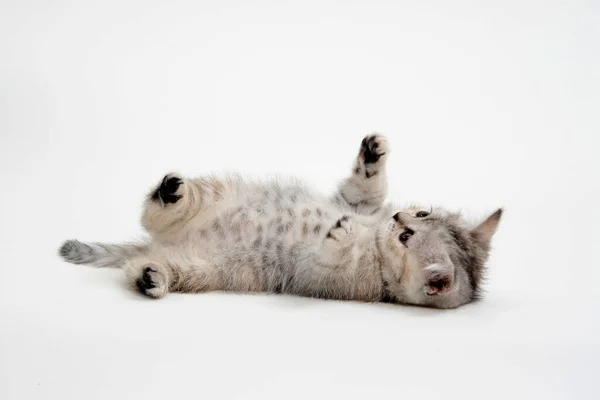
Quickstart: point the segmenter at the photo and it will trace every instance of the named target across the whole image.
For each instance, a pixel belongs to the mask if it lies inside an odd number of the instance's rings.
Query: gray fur
[[[118,245],[114,244],[92,243],[84,243],[77,240],[68,240],[63,243],[59,249],[59,255],[65,260],[74,264],[86,264],[101,267],[122,267],[128,257],[134,256],[139,254],[143,254],[146,250],[146,245],[142,244],[126,244]]]
[[[252,182],[235,176],[188,179],[169,173],[146,200],[141,222],[152,237],[144,244],[112,245],[67,241],[58,253],[71,263],[123,267],[129,281],[143,293],[156,299],[171,291],[196,292],[215,290],[285,293],[322,298],[369,301],[387,301],[443,308],[454,308],[478,298],[491,238],[501,216],[500,210],[476,227],[468,226],[459,215],[439,209],[424,217],[416,217],[421,209],[413,207],[404,209],[383,203],[387,194],[386,162],[389,151],[386,139],[375,134],[365,138],[350,177],[344,181],[335,195],[329,199],[296,182]],[[182,184],[172,185],[173,193],[166,193],[165,182],[179,178]],[[399,237],[407,230],[415,234],[402,244]],[[162,200],[160,196],[169,196],[172,202]]]

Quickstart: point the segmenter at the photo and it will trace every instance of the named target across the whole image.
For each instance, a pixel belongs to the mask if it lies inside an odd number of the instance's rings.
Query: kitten
[[[413,207],[400,211],[392,205],[383,204],[387,194],[386,163],[389,152],[387,139],[379,135],[370,135],[363,139],[351,176],[342,183],[337,193],[331,198],[323,197],[301,183],[253,182],[235,176],[188,179],[175,174],[166,175],[145,201],[141,223],[151,236],[145,243],[116,245],[67,240],[58,251],[64,259],[76,264],[122,267],[130,283],[142,293],[153,298],[160,298],[168,292],[201,292],[214,290],[285,293],[320,298],[401,303],[443,308],[454,308],[478,298],[491,238],[500,222],[502,210],[498,210],[477,226],[469,227],[458,214],[439,209],[427,211]]]

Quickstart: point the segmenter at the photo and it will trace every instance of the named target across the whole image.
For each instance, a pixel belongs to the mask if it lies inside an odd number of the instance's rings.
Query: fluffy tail
[[[59,248],[59,255],[68,262],[75,264],[85,264],[100,267],[122,267],[129,258],[143,254],[147,248],[145,245],[137,244],[124,244],[120,245],[97,243],[86,243],[75,240],[68,240]]]

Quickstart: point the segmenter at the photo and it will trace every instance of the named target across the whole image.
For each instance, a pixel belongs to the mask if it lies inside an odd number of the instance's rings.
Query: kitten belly
[[[231,208],[222,212],[205,226],[196,239],[199,246],[222,271],[230,277],[230,290],[282,292],[297,292],[291,286],[298,267],[301,262],[308,262],[318,256],[318,251],[329,230],[343,214],[342,210],[327,202],[310,201],[284,202],[257,202]]]

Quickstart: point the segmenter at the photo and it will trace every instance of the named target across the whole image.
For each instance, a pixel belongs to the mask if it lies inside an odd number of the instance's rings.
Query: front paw
[[[167,174],[163,179],[160,184],[153,193],[151,197],[154,200],[160,200],[166,205],[170,203],[177,203],[183,196],[179,193],[182,191],[180,187],[183,183],[183,180],[173,174]]]
[[[389,153],[389,148],[387,140],[383,135],[373,134],[367,136],[363,139],[361,143],[360,154],[359,156],[363,161],[365,165],[373,164],[377,163]]]
[[[334,242],[343,243],[349,240],[354,230],[354,224],[349,216],[342,216],[336,223],[328,232],[326,236],[326,241]]]

